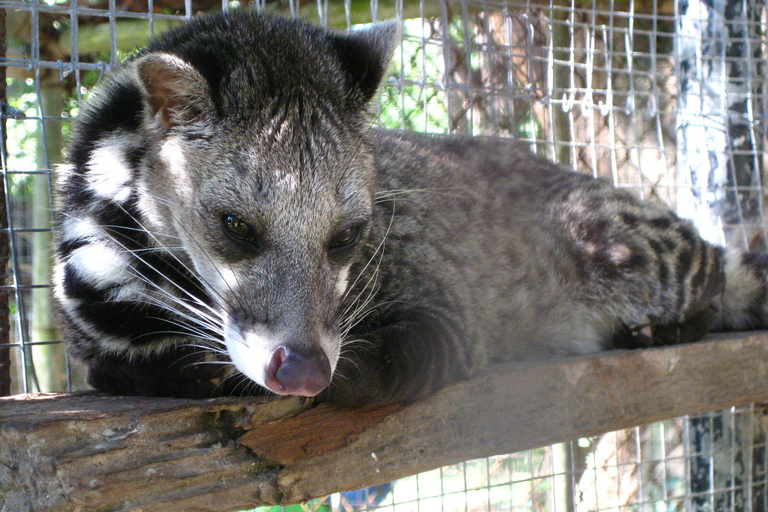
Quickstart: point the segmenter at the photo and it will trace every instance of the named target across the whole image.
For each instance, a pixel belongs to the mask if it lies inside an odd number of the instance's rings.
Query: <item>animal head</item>
[[[139,92],[141,109],[136,118],[144,139],[132,183],[142,224],[156,242],[169,247],[195,271],[219,313],[226,350],[237,369],[252,380],[278,394],[315,395],[328,386],[340,354],[339,310],[350,285],[350,267],[359,261],[372,224],[376,176],[367,133],[371,127],[369,104],[377,90],[399,35],[395,23],[384,23],[348,35],[336,34],[298,21],[248,14],[203,18],[167,35],[130,59],[105,94],[96,94],[86,118],[104,114],[106,102],[126,82]]]

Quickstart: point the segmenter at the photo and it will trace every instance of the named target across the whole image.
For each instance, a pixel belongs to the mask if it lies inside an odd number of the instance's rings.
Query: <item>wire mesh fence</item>
[[[403,40],[381,92],[377,121],[386,128],[518,138],[529,142],[531,149],[571,168],[602,177],[643,197],[663,201],[694,221],[708,240],[737,247],[763,250],[768,246],[764,218],[762,172],[765,164],[766,62],[766,4],[744,0],[720,2],[615,0],[611,2],[495,1],[350,2],[175,0],[0,0],[5,22],[7,50],[0,63],[6,75],[6,102],[2,103],[3,177],[8,259],[7,276],[0,290],[10,312],[7,338],[0,341],[0,382],[8,384],[5,394],[38,391],[73,391],[85,389],[82,370],[66,356],[51,315],[50,261],[52,185],[73,117],[93,86],[126,55],[162,31],[211,10],[251,8],[309,17],[320,23],[344,29],[393,17],[403,22]],[[463,463],[373,489],[336,496],[304,508],[412,510],[765,510],[765,420],[760,406],[693,418],[685,418],[523,453]]]
[[[690,511],[694,510],[727,511],[766,510],[766,416],[763,407],[752,407],[712,413],[690,418],[679,418],[518,453],[468,461],[399,480],[383,486],[337,495],[305,505],[283,508],[287,510],[372,510],[392,512],[407,511],[613,511]],[[277,507],[257,510],[284,510]]]

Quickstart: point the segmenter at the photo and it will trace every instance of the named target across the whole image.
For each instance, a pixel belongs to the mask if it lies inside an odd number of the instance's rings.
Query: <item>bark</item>
[[[764,137],[756,131],[754,115],[761,115],[762,82],[761,7],[758,3],[739,0],[680,0],[675,52],[679,91],[678,169],[680,189],[678,208],[680,214],[695,221],[703,236],[712,242],[747,248],[756,234],[762,232],[760,204],[762,163],[762,154],[765,148]]]
[[[8,396],[11,392],[10,326],[9,305],[9,295],[7,290],[0,288],[0,396]],[[9,241],[6,194],[5,189],[5,176],[0,182],[0,285],[4,286],[8,284]],[[4,171],[6,170],[6,152],[5,148],[6,142],[6,110],[3,106],[0,110],[0,151],[2,155],[1,163]],[[6,34],[5,23],[6,13],[5,9],[0,9],[0,58],[6,58]],[[0,66],[0,105],[7,105],[6,84],[6,66]]]
[[[677,416],[755,402],[768,397],[768,333],[727,336],[692,345],[636,351],[616,351],[599,355],[500,368],[473,380],[447,388],[430,399],[407,406],[396,404],[345,411],[292,398],[268,402],[255,399],[188,400],[110,397],[98,395],[24,395],[0,400],[0,508],[3,512],[96,510],[191,511],[232,511],[260,505],[296,503],[335,492],[378,485],[408,475],[465,460],[518,451]]]

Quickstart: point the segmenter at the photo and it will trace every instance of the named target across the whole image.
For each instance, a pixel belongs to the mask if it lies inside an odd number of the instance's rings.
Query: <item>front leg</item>
[[[414,308],[407,311],[389,315],[387,320],[372,328],[358,330],[350,334],[344,343],[339,361],[330,388],[324,397],[326,401],[345,407],[391,402],[413,402],[428,397],[451,383],[467,379],[471,376],[474,364],[471,348],[458,324],[440,313],[423,308]]]
[[[90,385],[103,392],[115,395],[142,396],[155,396],[185,398],[209,398],[226,393],[225,388],[220,386],[219,382],[222,377],[222,366],[204,362],[204,352],[191,348],[178,347],[159,354],[130,357],[102,354],[93,357],[89,362],[88,381]]]

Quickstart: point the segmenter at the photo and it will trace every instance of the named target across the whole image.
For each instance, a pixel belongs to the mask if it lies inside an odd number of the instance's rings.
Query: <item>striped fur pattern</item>
[[[511,141],[382,132],[371,128],[369,108],[399,35],[394,24],[384,24],[346,36],[282,18],[240,13],[206,17],[169,33],[124,62],[89,99],[79,119],[58,182],[55,288],[60,326],[73,354],[89,364],[89,380],[95,387],[111,393],[200,397],[244,393],[315,396],[347,406],[396,400],[415,401],[495,363],[592,352],[615,347],[636,347],[694,341],[712,329],[753,329],[767,326],[767,256],[727,252],[700,239],[692,225],[663,207],[638,200],[604,182],[561,169]]]

